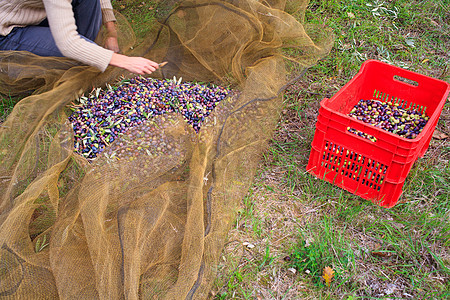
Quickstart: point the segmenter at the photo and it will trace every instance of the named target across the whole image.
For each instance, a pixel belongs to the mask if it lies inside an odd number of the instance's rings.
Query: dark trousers
[[[57,47],[50,31],[47,19],[37,25],[22,27],[16,27],[6,36],[0,36],[0,50],[17,50],[28,51],[41,56],[63,56]],[[101,6],[99,0],[72,0],[72,7],[76,23],[77,30],[81,37],[89,41],[93,42],[97,36],[102,24]]]

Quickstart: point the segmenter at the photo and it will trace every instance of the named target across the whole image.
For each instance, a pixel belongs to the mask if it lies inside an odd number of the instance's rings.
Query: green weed
[[[355,266],[355,258],[353,252],[344,237],[345,233],[345,228],[336,228],[333,220],[329,217],[325,217],[316,223],[306,225],[308,229],[300,230],[301,234],[299,238],[300,242],[292,249],[288,266],[293,267],[301,274],[309,278],[314,285],[320,287],[324,287],[321,276],[325,267],[330,266],[335,270],[335,277],[337,282],[347,280],[347,273]]]
[[[0,94],[0,124],[2,123],[11,112],[14,106],[19,100],[21,98],[16,97],[12,97],[9,95],[4,95]]]
[[[39,238],[38,238],[35,245],[35,251],[36,253],[40,252],[50,244],[47,241],[47,235],[45,235],[41,238],[43,239]]]

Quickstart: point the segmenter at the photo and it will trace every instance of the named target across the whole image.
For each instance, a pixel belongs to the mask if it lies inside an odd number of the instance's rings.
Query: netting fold
[[[5,95],[26,95],[15,107],[4,123],[0,124],[0,299],[207,299],[215,277],[217,264],[227,233],[234,219],[240,202],[251,184],[259,161],[275,129],[282,103],[282,93],[287,83],[286,64],[295,64],[300,71],[313,64],[331,50],[332,34],[321,27],[303,25],[304,13],[308,1],[220,1],[195,0],[179,2],[148,31],[148,37],[138,45],[126,20],[118,14],[121,47],[125,54],[146,57],[159,62],[168,61],[167,65],[150,76],[157,78],[180,78],[184,81],[198,81],[230,86],[235,91],[218,105],[196,133],[177,112],[156,116],[129,130],[106,151],[90,162],[74,151],[74,132],[68,118],[68,105],[77,102],[80,96],[133,75],[111,67],[103,73],[65,58],[45,58],[22,52],[0,52],[0,92]],[[140,151],[141,143],[147,143],[147,152]]]

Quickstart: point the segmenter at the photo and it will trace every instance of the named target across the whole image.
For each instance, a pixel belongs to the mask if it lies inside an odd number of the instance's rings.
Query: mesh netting
[[[325,29],[301,24],[308,1],[182,1],[149,30],[149,35],[143,43],[136,45],[133,33],[124,18],[118,15],[121,48],[127,55],[144,56],[157,62],[168,61],[167,65],[150,76],[157,78],[179,78],[228,85],[239,91],[238,96],[221,101],[204,123],[199,133],[195,132],[178,113],[157,116],[129,130],[119,140],[127,146],[113,158],[105,152],[92,162],[74,152],[74,132],[68,120],[67,106],[83,94],[117,81],[119,77],[132,77],[120,69],[108,68],[104,73],[65,58],[45,58],[19,52],[0,52],[0,92],[6,94],[28,94],[14,108],[0,129],[0,298],[29,299],[71,298],[76,299],[163,299],[206,298],[214,281],[218,258],[240,202],[251,184],[259,160],[274,130],[282,104],[282,92],[287,83],[285,63],[295,64],[300,72],[328,53],[333,36]],[[154,141],[153,147],[162,147],[168,151],[132,151],[142,140]],[[119,148],[117,139],[110,145],[111,149]],[[296,20],[285,9],[299,16]]]

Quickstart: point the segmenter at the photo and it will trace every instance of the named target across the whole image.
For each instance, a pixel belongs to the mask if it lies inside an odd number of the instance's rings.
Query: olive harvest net
[[[237,0],[223,1],[191,0],[182,2],[172,1],[173,9],[161,12],[144,41],[136,45],[133,33],[124,17],[117,13],[119,37],[122,51],[127,55],[144,56],[157,62],[168,61],[167,65],[150,75],[155,78],[180,78],[184,81],[212,82],[229,86],[238,93],[220,102],[197,133],[176,113],[156,116],[124,133],[127,151],[118,152],[114,159],[104,153],[91,162],[74,151],[74,132],[68,120],[67,106],[94,89],[134,76],[111,66],[104,73],[66,58],[40,57],[24,52],[0,52],[0,93],[7,95],[26,94],[0,126],[0,299],[207,299],[215,277],[218,261],[228,231],[235,218],[236,212],[253,179],[259,161],[275,129],[282,106],[282,91],[288,82],[286,64],[301,72],[328,53],[332,43],[332,34],[322,27],[302,24],[308,0]],[[133,152],[137,138],[143,138],[156,141],[155,148],[165,145],[162,151]]]

